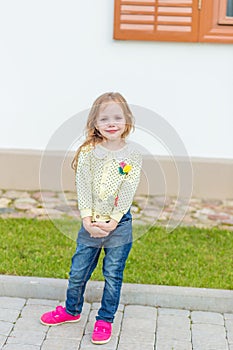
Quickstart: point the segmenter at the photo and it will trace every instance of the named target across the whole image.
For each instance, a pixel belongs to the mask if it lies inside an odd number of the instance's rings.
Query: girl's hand
[[[97,238],[101,238],[105,237],[109,235],[109,232],[102,229],[98,227],[94,227],[96,226],[91,222],[91,217],[87,217],[83,218],[83,225],[85,229],[85,230],[89,232],[91,237]]]
[[[108,232],[108,233],[116,229],[116,228],[118,224],[118,222],[113,219],[110,220],[110,221],[106,223],[107,222],[96,222],[92,223],[92,225],[101,229]]]

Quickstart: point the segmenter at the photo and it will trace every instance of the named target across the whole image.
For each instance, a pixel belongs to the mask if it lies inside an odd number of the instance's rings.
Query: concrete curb
[[[129,284],[124,283],[121,295],[121,303],[126,304],[146,305],[167,308],[185,309],[190,310],[208,311],[224,313],[233,313],[233,290],[226,290],[199,288],[178,287],[168,286]],[[67,280],[61,279],[9,276],[7,275],[0,275],[0,296],[27,298],[49,299],[58,300],[65,300],[67,284]],[[103,289],[103,282],[89,281],[86,289],[85,300],[91,303],[100,301]]]

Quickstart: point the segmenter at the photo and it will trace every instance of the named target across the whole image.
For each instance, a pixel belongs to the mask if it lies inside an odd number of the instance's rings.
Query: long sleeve
[[[131,205],[140,180],[141,169],[142,165],[142,156],[139,152],[135,150],[131,155],[128,161],[128,165],[131,165],[131,170],[127,174],[121,176],[125,176],[119,190],[116,198],[114,207],[110,216],[113,219],[119,222],[123,215],[127,212]]]
[[[92,216],[92,184],[91,163],[90,159],[91,151],[91,147],[89,146],[85,146],[87,147],[82,147],[78,158],[78,162],[76,176],[76,185],[78,201],[78,206],[80,213],[81,218],[87,217],[88,216]]]

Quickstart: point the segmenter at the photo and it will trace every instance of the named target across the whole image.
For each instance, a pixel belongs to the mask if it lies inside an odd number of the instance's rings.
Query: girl
[[[111,337],[112,324],[119,304],[123,276],[126,260],[132,246],[132,220],[130,209],[136,189],[139,183],[142,159],[140,153],[130,144],[126,142],[126,138],[134,127],[134,122],[132,114],[126,101],[120,93],[105,93],[96,99],[90,111],[86,128],[86,140],[79,148],[73,160],[72,165],[76,173],[76,183],[79,209],[82,220],[82,225],[78,235],[77,243],[77,249],[72,259],[72,264],[70,273],[65,307],[59,306],[53,311],[45,313],[41,318],[41,322],[46,325],[55,325],[63,323],[79,321],[82,309],[86,284],[97,264],[102,248],[104,249],[103,272],[105,282],[101,304],[96,320],[92,337],[92,342],[96,344],[103,344],[108,342]]]

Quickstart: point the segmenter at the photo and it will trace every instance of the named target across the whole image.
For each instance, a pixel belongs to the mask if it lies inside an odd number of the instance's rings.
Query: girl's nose
[[[113,120],[109,120],[108,123],[109,128],[110,127],[115,126],[115,121]]]

